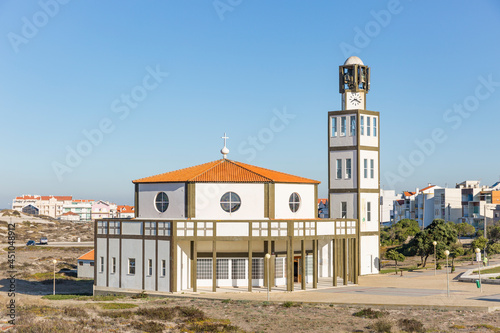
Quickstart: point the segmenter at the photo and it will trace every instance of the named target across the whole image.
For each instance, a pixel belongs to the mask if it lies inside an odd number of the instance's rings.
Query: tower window
[[[344,116],[342,117],[341,118],[341,131],[340,136],[346,136],[346,117]]]
[[[370,129],[370,125],[371,127],[370,122],[371,118],[369,117],[367,117],[367,125],[366,123],[367,127],[366,125],[367,129],[366,127],[367,136],[368,136],[372,135],[369,133],[371,132]]]
[[[364,135],[364,116],[360,116],[360,123],[361,133],[359,134]]]
[[[332,117],[331,120],[331,135],[332,137],[336,137],[337,135],[337,119],[336,117]]]
[[[370,222],[371,220],[371,202],[367,202],[366,210],[367,214],[367,221]]]
[[[364,177],[365,179],[368,178],[368,160],[366,159],[364,159]]]
[[[350,134],[351,136],[355,136],[356,134],[356,117],[354,116],[350,116]]]
[[[351,159],[349,158],[347,159],[346,160],[346,179],[351,179]]]
[[[377,134],[377,118],[375,117],[373,117],[373,136],[375,136],[376,138]]]
[[[341,218],[347,218],[347,202],[341,202]]]
[[[370,159],[370,178],[373,179],[374,179],[374,159]]]
[[[342,161],[341,159],[337,159],[336,162],[336,179],[342,179]]]
[[[289,199],[289,206],[291,211],[295,213],[296,212],[297,212],[300,206],[300,198],[298,194],[299,193],[293,192],[295,193],[292,193]]]
[[[226,192],[221,198],[220,203],[221,207],[224,211],[229,212],[231,213],[236,211],[240,208],[241,204],[241,200],[239,196],[236,193],[232,192]]]

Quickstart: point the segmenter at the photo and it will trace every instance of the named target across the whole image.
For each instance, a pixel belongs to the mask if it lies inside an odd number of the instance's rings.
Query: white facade
[[[400,196],[395,194],[395,190],[380,190],[381,204],[381,221],[380,219],[381,224],[388,224],[393,222],[394,214],[394,202],[400,199]]]

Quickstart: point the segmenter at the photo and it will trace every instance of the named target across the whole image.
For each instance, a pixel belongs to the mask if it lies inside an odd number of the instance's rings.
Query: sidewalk
[[[312,289],[312,285],[307,284],[305,292],[300,290],[300,285],[295,285],[297,292],[285,292],[283,288],[272,289],[270,293],[270,302],[277,302],[291,301],[296,302],[318,302],[354,306],[370,306],[388,308],[399,308],[403,307],[420,308],[431,308],[453,310],[486,311],[488,312],[500,310],[500,285],[483,284],[482,293],[475,283],[458,282],[458,276],[466,270],[475,267],[468,265],[458,267],[455,272],[449,274],[449,282],[450,296],[447,295],[446,269],[438,270],[434,276],[434,270],[422,271],[404,272],[403,276],[392,274],[361,276],[358,285],[354,285],[331,287],[331,279],[320,278],[318,282],[318,289]],[[219,288],[216,293],[206,290],[200,290],[196,293],[186,291],[182,294],[176,292],[175,296],[219,299],[267,301],[267,290],[263,288],[255,288],[251,294],[244,289]],[[496,260],[491,265],[500,263],[500,261]]]

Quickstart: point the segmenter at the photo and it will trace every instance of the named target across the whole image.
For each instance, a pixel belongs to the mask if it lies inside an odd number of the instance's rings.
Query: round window
[[[241,204],[241,200],[239,196],[235,193],[233,192],[227,192],[221,197],[220,204],[222,209],[227,212],[234,212],[238,210],[240,208]]]
[[[169,200],[167,194],[164,192],[159,192],[156,197],[155,200],[155,205],[157,210],[162,213],[166,211],[168,207],[169,203]]]
[[[292,193],[289,199],[289,206],[291,211],[295,213],[296,212],[297,212],[300,206],[300,196],[298,195],[299,194],[295,192],[293,193]]]

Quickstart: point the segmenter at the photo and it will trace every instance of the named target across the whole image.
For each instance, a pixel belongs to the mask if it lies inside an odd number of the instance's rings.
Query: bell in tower
[[[366,100],[365,98],[370,88],[370,68],[364,64],[360,58],[356,56],[350,56],[341,67],[339,65],[339,91],[342,95],[342,110],[357,109],[366,109]]]
[[[370,68],[367,66],[365,66],[360,58],[356,56],[350,56],[345,62],[343,66],[339,66],[339,92],[343,94],[346,90],[351,91],[360,91],[362,90],[366,93],[370,90]]]

